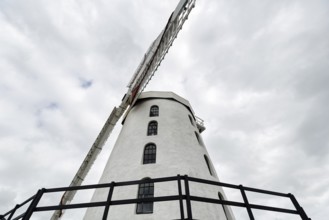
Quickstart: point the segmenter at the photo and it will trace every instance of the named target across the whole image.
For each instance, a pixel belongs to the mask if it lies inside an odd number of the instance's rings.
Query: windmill
[[[39,190],[37,194],[20,204],[10,211],[0,216],[1,220],[11,220],[16,210],[29,202],[32,202],[26,212],[14,218],[28,220],[35,211],[50,211],[57,210],[50,219],[55,220],[61,218],[63,214],[62,209],[67,208],[75,195],[77,189],[90,189],[96,185],[79,187],[82,183],[92,165],[119,119],[124,115],[124,126],[111,155],[118,155],[118,151],[113,153],[114,150],[120,148],[121,154],[126,152],[132,146],[130,142],[142,139],[142,141],[148,140],[145,146],[137,144],[139,149],[144,149],[143,164],[144,169],[148,164],[159,167],[155,162],[154,152],[158,143],[162,148],[162,152],[166,151],[170,153],[171,159],[162,164],[157,176],[140,180],[126,181],[120,180],[120,171],[113,180],[119,179],[119,183],[110,182],[104,177],[106,184],[98,184],[93,198],[97,198],[99,194],[107,195],[97,189],[105,186],[110,188],[107,192],[109,196],[106,202],[91,202],[92,206],[85,206],[88,204],[74,204],[69,208],[88,207],[85,217],[86,220],[95,219],[109,219],[165,219],[178,219],[170,216],[175,211],[180,210],[180,219],[208,219],[235,220],[232,211],[228,206],[246,207],[250,219],[254,220],[252,209],[298,214],[305,220],[309,219],[292,194],[285,194],[219,182],[217,175],[208,156],[202,140],[200,134],[205,128],[202,121],[195,116],[188,101],[170,92],[142,92],[159,66],[195,4],[195,0],[181,0],[171,15],[165,28],[150,46],[128,85],[128,90],[119,106],[114,108],[73,179],[69,187],[64,187],[67,191],[63,194],[59,206],[37,206],[44,192],[62,192],[63,188]],[[261,193],[290,198],[296,210],[273,207],[249,203],[245,191]],[[111,199],[114,187],[133,184],[138,184],[138,199]],[[158,192],[167,193],[178,189],[180,195],[158,196],[154,197],[154,183],[165,182],[167,181],[176,181],[179,188],[157,187]],[[244,202],[229,201],[225,198],[222,187],[227,187],[240,190]],[[148,137],[140,138],[141,132],[130,132],[135,129],[133,125],[141,120],[135,120],[142,117],[149,119],[147,130]],[[156,213],[153,213],[153,201],[179,201],[179,206],[170,204]],[[136,207],[136,213],[127,212],[126,207],[121,206],[118,212],[114,209],[118,215],[108,215],[109,205],[127,205]],[[174,127],[174,131],[157,139],[152,137],[157,136],[157,120],[168,130]],[[89,212],[89,207],[104,206],[104,214]],[[105,171],[113,172],[113,167],[109,162],[106,166]],[[172,171],[185,175],[165,177],[161,175],[172,175]],[[198,196],[189,193],[189,189],[194,189]],[[126,190],[133,196],[136,190]],[[154,214],[152,217],[138,214]],[[191,205],[191,201],[199,204],[195,206]],[[192,207],[196,214],[192,218]],[[126,164],[133,162],[126,159]],[[134,158],[135,165],[139,159]],[[159,161],[164,159],[163,153]],[[181,193],[183,187],[186,193]],[[120,143],[123,139],[127,143]],[[169,142],[165,139],[170,136]],[[180,186],[182,181],[185,187]],[[157,117],[156,121],[151,117]],[[200,196],[200,192],[205,194]],[[214,194],[218,198],[213,198]],[[116,161],[122,161],[122,158]]]
[[[189,14],[195,5],[195,0],[180,0],[176,8],[172,13],[164,29],[163,30],[150,46],[130,81],[128,85],[128,91],[124,95],[121,104],[113,109],[97,137],[83,161],[73,179],[71,182],[70,186],[80,186],[87,175],[93,164],[116,124],[121,117],[125,112],[128,113],[150,80],[161,63],[172,44],[182,27]],[[60,202],[61,205],[69,204],[75,196],[76,191],[66,191],[63,195]],[[61,209],[54,212],[51,220],[59,219],[62,215]]]

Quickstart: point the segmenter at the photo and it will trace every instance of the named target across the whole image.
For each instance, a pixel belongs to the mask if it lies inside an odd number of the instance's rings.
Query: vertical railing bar
[[[178,188],[179,198],[180,212],[181,220],[184,220],[185,217],[184,216],[183,198],[182,193],[181,178],[181,177],[178,173],[177,178]]]
[[[188,220],[192,220],[193,219],[192,216],[192,210],[191,206],[190,193],[189,189],[188,176],[186,175],[184,175],[185,190],[186,198],[187,214],[187,218]]]
[[[36,196],[31,203],[23,217],[22,220],[29,220],[33,213],[35,208],[36,208],[40,200],[43,195],[43,194],[45,191],[45,189],[43,188],[41,189],[39,189],[36,195]]]
[[[114,188],[115,186],[115,182],[111,182],[111,183],[107,199],[107,203],[105,207],[103,216],[102,220],[106,220],[107,218],[110,206],[113,193]]]
[[[306,219],[304,220],[310,220],[312,219],[308,217],[306,213],[302,207],[300,207],[300,211],[304,219],[302,220]],[[297,200],[296,199],[296,201],[297,201]]]
[[[296,210],[299,214],[302,219],[303,220],[312,220],[309,218],[308,217],[303,208],[301,207],[296,199],[293,194],[290,193],[288,194],[293,204],[294,205]]]
[[[252,212],[251,208],[246,195],[244,189],[245,188],[241,185],[239,185],[239,186],[241,193],[242,196],[245,204],[246,206],[246,207],[250,220],[255,220],[255,219]]]
[[[14,214],[20,206],[17,204],[9,216],[7,220],[11,220]]]

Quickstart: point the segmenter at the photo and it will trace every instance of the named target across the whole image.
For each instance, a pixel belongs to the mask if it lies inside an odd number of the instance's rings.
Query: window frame
[[[159,134],[158,133],[158,122],[154,120],[152,122],[151,120],[148,124],[147,129],[147,136],[151,136]],[[151,124],[155,123],[154,124],[154,125]],[[154,127],[151,127],[152,126]]]
[[[150,108],[149,117],[158,117],[159,115],[159,106],[157,105],[152,105]]]
[[[230,220],[232,219],[229,211],[227,206],[223,204],[221,204],[224,214],[226,218],[226,220]],[[219,201],[220,200],[225,200],[223,194],[220,192],[218,192]]]
[[[204,155],[204,158],[210,174],[212,176],[214,176],[214,171],[213,173],[212,167],[210,163],[209,159],[207,155]]]
[[[195,127],[195,123],[191,115],[188,115],[190,122],[192,125],[193,126]]]
[[[197,131],[194,131],[196,138],[200,146],[204,146],[203,142],[201,138],[201,137]]]
[[[147,143],[149,144],[145,145],[143,152],[143,159],[142,164],[152,164],[156,163],[156,153],[157,149],[156,144],[152,143]],[[148,148],[152,148],[153,149],[148,149]]]
[[[147,182],[141,183],[138,186],[137,197],[138,199],[143,198],[153,198],[154,196],[154,184],[153,182],[149,182],[145,181]],[[140,202],[136,204],[136,214],[152,214],[154,209],[154,202]],[[143,180],[149,180],[150,178],[146,177],[148,178],[143,178]],[[148,209],[149,207],[149,211]]]

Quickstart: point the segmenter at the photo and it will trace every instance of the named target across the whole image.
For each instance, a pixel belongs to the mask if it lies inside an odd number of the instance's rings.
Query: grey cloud
[[[85,89],[86,89],[92,86],[93,82],[93,80],[80,80],[81,82],[80,81],[80,86]]]
[[[329,126],[327,122],[329,121],[328,110],[326,104],[325,106],[317,105],[310,107],[306,109],[304,118],[299,126],[296,134],[295,141],[311,156],[316,156],[321,158],[328,154],[329,146],[328,134],[329,132]],[[325,101],[324,103],[328,103],[328,100],[320,100]]]
[[[12,208],[13,207],[9,204],[13,204],[15,203],[15,199],[17,194],[14,190],[7,188],[0,188],[0,193],[1,195],[0,200],[0,204],[7,204],[4,206],[5,210],[8,210]]]

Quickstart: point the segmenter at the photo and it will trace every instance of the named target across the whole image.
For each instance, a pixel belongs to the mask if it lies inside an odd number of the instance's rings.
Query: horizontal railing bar
[[[239,189],[239,186],[237,185],[230,184],[222,182],[218,182],[209,180],[202,179],[191,177],[188,176],[188,180],[194,182],[205,183],[211,185],[223,186],[226,187],[230,188]]]
[[[38,207],[34,210],[36,211],[49,211],[67,209],[82,208],[86,208],[104,206],[107,204],[107,200],[102,202],[95,202],[85,203],[71,204],[65,205],[47,206]],[[120,200],[114,200],[110,202],[110,205],[122,205],[138,203],[143,202],[161,202],[168,201],[179,200],[179,196],[161,196],[163,197],[143,198],[132,199]],[[183,199],[185,199],[185,196],[183,196]]]
[[[111,186],[111,183],[105,183],[103,184],[96,184],[79,186],[63,187],[55,188],[45,189],[45,193],[49,193],[65,191],[82,190],[90,189],[103,188],[107,188]],[[135,185],[147,182],[154,182],[152,183],[161,182],[166,182],[173,181],[177,180],[177,176],[173,176],[175,177],[154,178],[152,179],[148,179],[129,181],[119,182],[115,182],[115,186],[122,186]]]
[[[246,207],[246,204],[245,203],[232,201],[227,200],[223,200],[207,198],[195,196],[190,196],[190,199],[193,201],[204,202],[209,203],[220,204],[232,206],[242,207]]]
[[[230,184],[222,182],[211,181],[211,180],[200,179],[192,177],[188,177],[189,180],[194,182],[205,183],[205,184],[221,186],[230,188],[239,189],[239,187],[238,185]],[[274,195],[276,196],[289,197],[289,196],[288,192],[287,194],[278,192],[265,190],[248,187],[243,186],[243,187],[245,191],[249,191],[266,194]]]
[[[103,184],[94,184],[90,185],[74,186],[65,187],[53,188],[45,189],[45,193],[50,193],[66,191],[81,190],[94,189],[101,188],[105,188],[110,187],[110,183],[107,183]]]
[[[36,194],[32,196],[23,202],[18,206],[22,207],[23,206],[34,199],[36,196]]]
[[[230,201],[226,200],[222,200],[207,198],[195,196],[190,196],[191,200],[195,201],[204,202],[210,203],[227,205],[234,206],[242,207],[246,207],[246,205],[245,203]],[[265,206],[253,204],[249,204],[250,208],[255,209],[265,210],[270,211],[280,212],[292,214],[299,214],[296,210],[292,210],[288,209]]]
[[[179,196],[178,195],[176,196],[164,196],[160,197],[146,198],[133,199],[121,200],[115,200],[111,201],[111,205],[118,205],[131,204],[143,202],[161,202],[168,201],[179,200]],[[184,196],[184,200],[186,197],[187,196]]]
[[[174,177],[170,177],[156,178],[146,179],[135,181],[118,182],[115,182],[115,186],[121,186],[132,185],[144,183],[147,183],[152,182],[150,183],[165,182],[174,181],[178,179],[178,177],[176,176],[172,176]]]
[[[105,188],[110,187],[110,183],[107,183],[103,184],[96,184],[80,186],[70,187],[62,187],[58,188],[46,189],[46,193],[65,191],[80,190],[86,189]],[[164,182],[177,180],[176,176],[172,177],[170,177],[158,178],[141,180],[131,181],[117,182],[116,181],[115,186],[120,186],[135,185],[147,182],[154,182],[152,183],[160,182]],[[189,180],[194,182],[205,183],[205,184],[221,186],[230,188],[239,189],[239,186],[222,182],[218,182],[214,181],[201,179],[192,177],[188,177]],[[255,192],[273,195],[285,197],[289,197],[289,194],[265,190],[258,189],[249,187],[244,187],[245,190]]]
[[[23,202],[20,204],[17,205],[19,206],[12,209],[3,215],[5,217],[6,216],[15,210],[16,210],[23,206],[27,203],[34,199],[36,195],[36,194],[27,199]]]
[[[289,194],[288,193],[284,194],[286,193],[283,193],[272,191],[265,190],[259,189],[248,187],[243,186],[244,190],[247,191],[255,192],[260,193],[273,195],[278,196],[285,197],[289,197]]]
[[[15,208],[12,209],[6,213],[1,216],[3,218],[10,214],[12,213],[10,212],[13,212]],[[2,219],[1,218],[1,220],[2,220]]]
[[[293,214],[298,214],[299,216],[299,213],[295,210],[281,208],[266,206],[254,204],[250,204],[250,207],[254,209],[264,210],[278,212]]]
[[[34,211],[38,212],[41,211],[45,211],[62,210],[66,209],[83,208],[87,208],[94,207],[105,206],[106,204],[106,202],[90,202],[88,203],[71,204],[65,205],[47,206],[37,207]]]
[[[11,220],[17,220],[22,218],[23,216],[24,218],[25,213],[25,212],[16,217]]]

